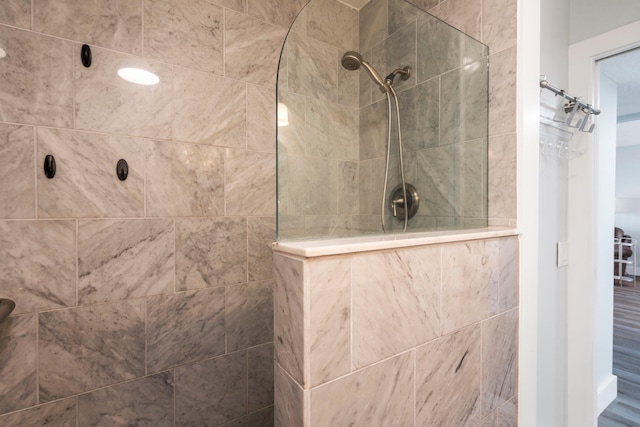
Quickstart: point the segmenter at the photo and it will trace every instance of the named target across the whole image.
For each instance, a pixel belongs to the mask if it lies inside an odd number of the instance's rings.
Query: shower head
[[[358,52],[352,51],[347,51],[343,56],[341,62],[343,67],[349,71],[353,71],[357,70],[361,67],[363,60],[362,56]]]
[[[378,84],[382,92],[388,92],[389,89],[387,85],[376,70],[366,61],[362,57],[358,52],[352,51],[347,51],[343,56],[341,62],[342,66],[346,69],[352,71],[358,70],[362,65],[365,69],[373,80]]]

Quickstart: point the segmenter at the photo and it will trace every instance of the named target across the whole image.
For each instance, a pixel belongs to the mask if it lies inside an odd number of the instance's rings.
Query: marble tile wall
[[[479,0],[416,0],[411,2],[444,21],[425,14],[404,0],[374,0],[351,5],[359,9],[353,20],[358,35],[345,33],[346,17],[342,3],[332,0],[316,0],[303,10],[288,38],[279,77],[279,100],[290,107],[290,126],[279,129],[280,152],[298,156],[283,158],[279,165],[280,180],[279,209],[282,221],[281,238],[341,236],[381,231],[379,223],[367,221],[364,216],[374,214],[381,185],[373,185],[367,178],[372,165],[362,162],[385,156],[385,120],[386,100],[367,75],[345,70],[335,62],[351,44],[383,75],[400,64],[411,64],[415,74],[407,81],[397,80],[395,87],[399,90],[408,167],[425,201],[412,225],[421,229],[445,229],[475,226],[515,224],[516,187],[495,185],[499,181],[515,183],[515,117],[508,107],[514,96],[515,80],[516,0],[500,0],[483,3]],[[357,172],[359,185],[352,188],[358,199],[352,198],[349,211],[336,207],[334,194],[345,194],[345,180],[335,178],[335,165],[309,160],[319,157],[344,159],[350,153],[358,154]],[[340,139],[349,140],[349,108],[358,106],[358,147],[350,147]],[[488,72],[486,47],[479,40],[489,46],[490,60],[495,63]],[[318,196],[309,201],[300,198],[311,193]],[[305,178],[300,180],[301,169],[307,171]],[[342,207],[350,199],[343,196]],[[435,159],[439,167],[431,168]],[[487,93],[491,103],[487,109]],[[349,213],[351,218],[340,216]]]
[[[406,81],[396,79],[394,86],[398,91],[402,124],[406,180],[417,187],[422,202],[416,217],[409,223],[413,230],[445,229],[487,225],[487,134],[488,112],[487,108],[488,80],[486,49],[482,44],[444,22],[435,18],[403,0],[372,0],[360,12],[360,46],[369,49],[365,54],[383,75],[396,68],[409,64],[414,74]],[[363,165],[371,159],[385,159],[386,134],[386,100],[368,76],[360,76],[360,167],[370,168],[371,164]],[[461,7],[435,2],[435,4],[418,4],[433,14],[442,9],[441,17],[456,25],[461,17],[455,12]],[[375,211],[380,210],[381,185],[364,184],[360,189],[360,199],[375,202]],[[393,164],[388,184],[389,190],[401,181],[399,171]],[[400,222],[390,217],[387,229],[399,228]],[[397,153],[395,135],[392,141],[392,152]],[[369,206],[362,214],[374,214]],[[474,26],[457,25],[464,31]],[[473,36],[480,39],[480,32],[473,32]],[[461,23],[468,23],[469,19],[461,19]]]
[[[388,425],[411,426],[451,425],[479,426],[516,425],[518,338],[517,272],[518,237],[499,238],[339,256],[301,259],[276,252],[275,339],[276,426]]]
[[[288,27],[306,1],[202,0],[164,0],[79,2],[70,0],[10,0],[0,4],[0,47],[8,53],[0,62],[0,297],[16,300],[16,311],[0,327],[0,426],[194,425],[274,426],[273,266],[271,244],[275,236],[275,81],[280,50]],[[156,86],[139,86],[120,79],[115,72],[122,66],[138,66],[154,72],[161,80]],[[45,178],[42,164],[47,154],[55,155],[57,168],[54,179]],[[85,42],[92,47],[92,66],[82,66],[79,52]],[[115,173],[118,159],[127,159],[130,173],[124,182]],[[341,116],[347,103],[337,101],[319,106]],[[343,162],[356,160],[358,154],[346,149]]]
[[[359,148],[358,143],[359,114],[358,109],[358,73],[350,72],[341,67],[340,61],[345,51],[357,50],[359,41],[358,24],[358,11],[337,0],[313,0],[302,10],[288,36],[278,77],[278,102],[285,104],[289,112],[289,126],[278,128],[279,159],[278,164],[279,181],[278,210],[282,225],[279,230],[280,238],[294,238],[320,236],[343,236],[352,234],[358,213],[359,197],[357,189]]]

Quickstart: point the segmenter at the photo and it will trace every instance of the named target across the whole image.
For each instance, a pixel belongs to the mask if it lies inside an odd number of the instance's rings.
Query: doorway
[[[615,153],[603,140],[605,133],[600,130],[594,134],[584,133],[576,136],[587,152],[585,156],[576,159],[569,165],[569,202],[568,211],[569,261],[567,294],[568,300],[568,426],[592,426],[597,424],[597,414],[614,399],[617,387],[616,379],[611,370],[613,307],[611,231],[613,227],[612,172],[615,168]],[[570,46],[569,53],[569,92],[586,94],[596,105],[600,104],[602,94],[598,77],[598,61],[640,46],[640,21]],[[603,121],[599,119],[598,126],[602,129]]]

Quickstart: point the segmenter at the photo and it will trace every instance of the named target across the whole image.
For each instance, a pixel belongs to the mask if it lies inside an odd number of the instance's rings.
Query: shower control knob
[[[402,184],[397,185],[392,191],[391,194],[390,204],[393,216],[404,221],[405,215],[405,210],[407,210],[407,218],[412,218],[417,212],[420,202],[420,198],[416,189],[412,184],[405,183],[406,194],[403,195],[403,189]]]

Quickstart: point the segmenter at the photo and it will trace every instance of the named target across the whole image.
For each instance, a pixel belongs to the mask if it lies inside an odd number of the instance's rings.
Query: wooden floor
[[[614,289],[614,333],[613,344],[614,348],[613,361],[613,374],[618,376],[618,397],[600,416],[598,420],[598,427],[640,426],[640,281],[637,281],[636,289],[631,285],[626,285],[622,288],[616,285]]]

